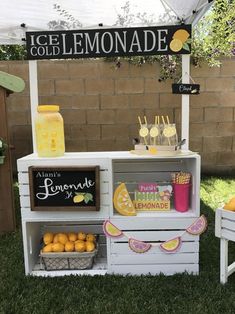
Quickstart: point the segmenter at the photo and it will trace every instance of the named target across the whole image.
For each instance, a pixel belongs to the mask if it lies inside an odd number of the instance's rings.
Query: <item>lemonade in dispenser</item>
[[[38,113],[35,120],[35,130],[37,151],[39,157],[56,157],[61,156],[65,153],[64,132],[64,126],[63,119],[59,111],[59,105],[40,105],[37,109]]]

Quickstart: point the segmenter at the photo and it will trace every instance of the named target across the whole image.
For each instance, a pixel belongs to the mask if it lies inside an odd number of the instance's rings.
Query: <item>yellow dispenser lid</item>
[[[57,105],[40,105],[37,107],[37,111],[40,112],[44,112],[48,111],[53,112],[58,112],[59,110],[59,106]]]

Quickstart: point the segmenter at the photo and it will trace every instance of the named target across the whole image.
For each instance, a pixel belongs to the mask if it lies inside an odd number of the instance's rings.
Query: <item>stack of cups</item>
[[[174,206],[176,210],[180,212],[184,212],[188,211],[189,207],[190,192],[191,184],[190,185],[191,173],[179,172],[177,173],[173,173],[172,176],[172,181],[174,196]]]

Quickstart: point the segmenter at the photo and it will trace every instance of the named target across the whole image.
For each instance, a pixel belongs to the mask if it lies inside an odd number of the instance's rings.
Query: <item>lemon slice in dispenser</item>
[[[176,128],[173,126],[166,126],[163,131],[163,135],[168,138],[169,137],[171,137],[175,135],[176,133]]]
[[[147,127],[141,127],[141,129],[139,131],[139,135],[142,137],[146,137],[148,135],[149,131]]]
[[[159,129],[158,128],[154,126],[154,128],[153,126],[150,130],[150,136],[153,137],[157,137],[159,134]]]

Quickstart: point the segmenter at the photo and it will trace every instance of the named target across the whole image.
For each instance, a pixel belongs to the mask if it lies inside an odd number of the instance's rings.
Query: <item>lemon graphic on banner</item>
[[[189,37],[190,35],[187,31],[183,29],[180,29],[176,31],[173,36],[173,39],[175,39],[179,40],[183,43],[185,43]]]
[[[173,39],[170,43],[170,49],[175,52],[176,52],[180,51],[183,47],[183,44],[181,40],[177,39]]]

